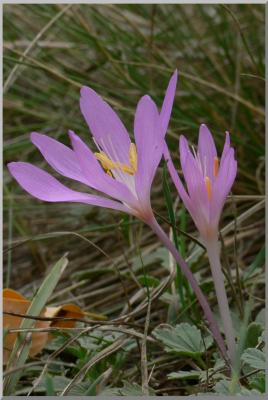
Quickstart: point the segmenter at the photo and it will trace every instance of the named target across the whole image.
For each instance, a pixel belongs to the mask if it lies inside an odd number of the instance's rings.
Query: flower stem
[[[216,237],[206,242],[206,246],[209,260],[217,298],[220,314],[222,321],[227,344],[232,365],[234,366],[236,349],[235,338],[227,296],[224,283],[224,277],[221,266],[220,259],[220,254],[218,241]]]
[[[219,329],[218,325],[214,317],[211,309],[205,296],[204,295],[197,282],[187,263],[184,260],[172,242],[159,225],[157,221],[153,218],[150,222],[147,222],[151,228],[165,246],[171,253],[176,261],[179,265],[184,275],[187,279],[196,295],[197,298],[203,310],[211,331],[222,355],[227,362],[228,357],[224,341]]]

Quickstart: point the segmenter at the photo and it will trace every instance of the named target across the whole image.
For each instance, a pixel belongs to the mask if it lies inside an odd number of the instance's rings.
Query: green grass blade
[[[243,276],[243,279],[244,281],[251,277],[254,274],[255,270],[263,266],[265,262],[265,246],[263,246],[252,263],[245,272]]]
[[[39,316],[51,294],[52,294],[58,282],[68,263],[66,256],[63,256],[53,267],[41,285],[33,299],[27,311],[26,315]],[[18,336],[11,354],[9,362],[7,366],[7,370],[15,366],[18,367],[22,366],[25,362],[29,353],[31,342],[28,338],[26,333],[20,333]],[[15,387],[21,375],[21,371],[18,371],[13,374],[10,374],[4,383],[4,392],[6,396],[14,392]],[[24,319],[21,324],[20,329],[30,329],[35,323],[35,321],[30,319]]]
[[[174,213],[172,199],[167,177],[167,172],[166,165],[164,165],[163,172],[163,189],[166,205],[168,211],[169,219],[171,224],[173,236],[174,243],[177,249],[180,250],[179,241],[178,234],[177,236],[176,221],[175,215]],[[183,308],[185,305],[185,300],[184,296],[183,287],[188,288],[188,284],[184,278],[183,276],[179,265],[177,265],[177,270],[176,285],[180,298]]]

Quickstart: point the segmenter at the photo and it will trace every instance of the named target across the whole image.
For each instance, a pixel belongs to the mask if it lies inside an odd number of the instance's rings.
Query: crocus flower
[[[209,130],[205,124],[200,125],[198,145],[197,151],[191,150],[186,139],[183,135],[180,138],[180,161],[184,179],[187,186],[187,192],[185,189],[178,175],[173,170],[171,175],[176,186],[179,194],[192,217],[199,231],[202,238],[205,242],[218,233],[219,220],[226,198],[230,191],[237,173],[237,163],[234,157],[234,150],[230,145],[230,138],[227,131],[224,148],[220,160],[217,155],[217,152],[213,138]],[[170,158],[166,157],[169,165]]]
[[[230,357],[233,364],[235,357],[235,340],[226,292],[224,284],[224,277],[221,269],[218,239],[219,221],[224,204],[234,182],[237,171],[237,162],[234,157],[234,150],[230,145],[230,137],[227,131],[222,155],[219,161],[215,144],[212,136],[206,125],[202,124],[199,131],[198,146],[196,152],[193,146],[191,150],[185,137],[180,136],[180,161],[184,179],[187,186],[186,190],[175,168],[166,145],[164,148],[164,154],[171,177],[185,206],[191,215],[200,234],[203,242],[207,250],[216,291],[220,313],[223,324]]]
[[[156,105],[149,96],[143,96],[137,106],[134,123],[134,130],[135,144],[131,142],[129,135],[125,127],[115,112],[94,90],[88,87],[82,87],[81,91],[80,108],[93,136],[97,152],[93,152],[73,131],[68,131],[73,149],[68,147],[52,138],[34,131],[31,135],[31,141],[39,150],[50,166],[61,175],[84,184],[86,190],[90,188],[100,192],[100,195],[91,194],[72,190],[62,184],[50,174],[35,166],[24,162],[12,162],[8,164],[9,171],[17,181],[29,194],[43,201],[56,202],[79,202],[118,210],[132,214],[145,221],[152,219],[152,211],[150,201],[150,191],[157,167],[162,157],[164,142],[164,135],[160,123],[160,117]],[[177,72],[175,72],[170,81],[167,91],[167,95],[177,81]]]
[[[160,115],[155,104],[149,96],[142,97],[137,106],[134,123],[134,131],[135,143],[132,143],[125,127],[111,107],[91,88],[83,87],[81,91],[80,109],[90,129],[98,151],[94,153],[73,131],[69,132],[72,145],[72,149],[45,135],[35,132],[31,134],[31,140],[52,168],[63,176],[75,180],[101,193],[97,195],[72,190],[62,184],[50,174],[31,164],[23,162],[13,162],[8,164],[9,171],[21,186],[31,195],[41,200],[52,202],[73,202],[84,203],[119,210],[134,215],[148,224],[173,255],[185,275],[189,281],[201,305],[215,339],[224,358],[227,359],[226,349],[219,329],[209,305],[190,269],[177,250],[157,222],[153,214],[150,201],[151,186],[158,166],[163,154],[165,144],[164,140],[170,117],[174,98],[177,80],[177,70],[170,79]],[[170,272],[169,282],[175,277],[176,269]],[[157,293],[161,293],[160,288]]]

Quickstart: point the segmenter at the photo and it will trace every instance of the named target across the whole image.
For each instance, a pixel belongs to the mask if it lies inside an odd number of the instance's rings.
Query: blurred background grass
[[[199,123],[206,123],[214,134],[219,150],[223,147],[225,131],[229,130],[236,149],[239,169],[233,192],[237,195],[250,195],[256,198],[226,205],[221,227],[254,205],[264,194],[264,72],[264,5],[163,5],[4,5],[4,161],[29,161],[46,168],[45,163],[29,140],[29,133],[36,130],[68,144],[68,129],[72,129],[94,148],[94,144],[79,109],[79,88],[83,85],[91,86],[113,105],[132,135],[134,112],[138,99],[148,92],[160,107],[168,80],[176,67],[179,72],[179,83],[167,139],[178,167],[178,140],[181,133],[185,134],[193,143],[197,142]],[[118,271],[123,274],[129,294],[140,285],[129,270],[131,266],[139,274],[140,267],[139,256],[141,250],[150,274],[159,280],[164,273],[162,252],[154,252],[159,246],[150,232],[140,223],[119,213],[77,204],[51,204],[38,202],[23,191],[4,169],[4,283],[29,296],[35,291],[51,263],[68,250],[71,264],[52,301],[74,301],[83,307],[110,315],[122,308],[124,292],[118,279]],[[262,206],[238,228],[239,244],[236,253],[241,271],[248,266],[260,251],[264,238],[264,212]],[[166,217],[167,212],[162,189],[161,167],[152,191],[153,204],[158,213]],[[88,239],[106,251],[116,264],[118,270],[99,251],[88,243]],[[207,262],[203,257],[194,268],[207,277]],[[233,235],[227,239],[229,263],[233,264]],[[165,319],[166,309],[159,313],[159,307],[154,315],[156,320]],[[189,218],[184,230],[197,234]],[[192,244],[187,240],[186,255],[192,248]],[[174,202],[177,194],[171,185]],[[208,285],[207,292],[213,295]]]
[[[186,134],[194,144],[197,139],[199,124],[205,121],[213,132],[220,149],[223,144],[225,131],[229,130],[236,149],[239,168],[234,193],[241,195],[262,195],[264,191],[264,5],[162,5],[4,5],[4,161],[30,161],[43,167],[45,163],[29,140],[29,133],[33,130],[48,134],[68,144],[68,129],[73,129],[95,148],[79,110],[79,89],[83,84],[93,87],[115,107],[131,133],[133,128],[133,116],[138,99],[145,93],[150,93],[160,107],[168,80],[173,70],[178,69],[180,78],[169,131],[167,137],[178,166],[178,138],[181,133]],[[110,251],[111,241],[115,252],[117,246],[111,236],[110,224],[119,224],[128,218],[113,212],[81,205],[63,204],[46,204],[33,199],[22,191],[5,170],[4,206],[6,239],[13,240],[58,231],[94,230],[90,236],[97,242],[106,242],[105,249]],[[88,245],[76,238],[57,235],[57,239],[26,243],[8,254],[5,265],[5,273],[9,267],[8,282],[14,288],[33,283],[32,277],[44,269],[54,254],[69,249],[74,258]],[[161,186],[157,180],[152,197],[159,212],[165,209],[163,196],[159,196]],[[122,237],[119,243],[123,246],[131,240],[129,230],[121,227]],[[24,274],[18,273],[23,268]]]
[[[34,130],[48,134],[68,144],[68,129],[73,129],[94,147],[86,125],[79,111],[79,89],[83,84],[93,87],[113,105],[131,132],[135,107],[140,96],[148,92],[160,107],[168,80],[173,70],[178,69],[180,78],[169,131],[167,137],[178,166],[178,138],[181,133],[186,134],[194,144],[197,139],[199,124],[205,121],[213,132],[220,149],[223,144],[225,130],[229,130],[236,149],[239,171],[233,193],[241,195],[264,195],[264,5],[162,5],[4,5],[4,161],[30,161],[43,167],[45,163],[29,140],[29,133]],[[117,245],[111,236],[110,224],[114,236],[114,226],[125,220],[128,227],[128,217],[104,210],[81,205],[42,203],[25,194],[4,170],[4,192],[5,236],[9,241],[56,231],[69,231],[94,230],[88,236],[93,237],[96,242],[106,242],[105,249],[110,251],[111,242],[115,252]],[[87,245],[76,238],[57,235],[57,238],[27,243],[12,251],[6,259],[5,268],[7,283],[14,287],[20,287],[28,283],[33,284],[32,277],[44,269],[54,254],[69,249],[75,259]],[[158,212],[165,211],[163,196],[158,197],[162,186],[156,181],[152,196]],[[123,246],[132,239],[124,224],[119,230],[122,234],[119,243]],[[90,263],[85,253],[86,264]]]

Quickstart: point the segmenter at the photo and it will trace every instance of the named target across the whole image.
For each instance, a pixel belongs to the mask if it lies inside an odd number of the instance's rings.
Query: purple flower
[[[173,255],[190,283],[203,309],[212,332],[224,358],[227,358],[225,345],[210,307],[190,269],[177,250],[158,224],[153,214],[150,201],[151,186],[158,166],[166,147],[165,138],[173,104],[177,80],[177,70],[170,79],[160,114],[159,114],[155,104],[149,96],[142,97],[137,106],[134,123],[134,130],[135,144],[131,142],[126,129],[116,114],[106,102],[93,90],[87,87],[82,87],[81,94],[80,107],[93,136],[98,152],[94,153],[73,131],[69,132],[72,145],[72,149],[49,137],[35,132],[31,134],[31,141],[40,151],[50,166],[56,171],[65,177],[75,180],[94,190],[98,191],[101,195],[96,195],[72,190],[65,186],[50,174],[31,164],[23,162],[13,162],[8,164],[9,171],[21,186],[29,193],[40,200],[52,202],[73,202],[84,203],[119,210],[136,216],[148,224]],[[167,281],[156,292],[158,296],[174,278],[177,270],[173,268]]]
[[[164,127],[156,106],[150,97],[146,95],[141,98],[137,106],[134,123],[134,130],[135,144],[131,142],[129,135],[125,127],[115,112],[95,91],[88,87],[82,87],[81,91],[80,108],[93,136],[98,152],[94,153],[73,131],[69,131],[72,149],[45,135],[35,132],[31,133],[31,141],[39,150],[50,166],[61,175],[79,182],[101,193],[97,195],[72,190],[65,186],[50,174],[31,164],[24,162],[12,162],[8,164],[9,171],[21,186],[31,195],[41,200],[51,202],[73,202],[84,203],[118,210],[132,214],[145,221],[152,219],[152,212],[150,200],[150,191],[155,174],[163,153],[164,137],[167,129],[168,121]],[[177,71],[175,71],[170,80],[166,94],[166,103],[172,106],[177,79]]]
[[[229,357],[233,366],[235,365],[236,353],[236,347],[235,336],[224,281],[220,260],[220,252],[218,242],[218,228],[220,216],[227,196],[233,184],[237,171],[237,163],[234,157],[234,150],[230,145],[230,140],[229,133],[226,131],[226,137],[221,159],[219,160],[213,138],[209,130],[203,123],[200,127],[197,152],[193,147],[192,152],[185,137],[180,136],[180,160],[183,174],[187,187],[187,192],[176,171],[169,153],[167,146],[164,147],[164,154],[170,174],[179,194],[192,217],[199,231],[207,250],[209,260],[221,317],[228,346]]]
[[[202,239],[206,242],[212,237],[218,234],[218,228],[220,216],[227,196],[230,191],[236,176],[237,170],[237,163],[234,157],[234,150],[230,145],[230,138],[227,131],[223,151],[220,160],[217,155],[217,152],[213,138],[209,130],[205,124],[200,125],[198,145],[197,152],[192,146],[191,150],[186,139],[183,135],[180,138],[180,161],[184,179],[187,186],[187,192],[185,189],[174,167],[166,146],[164,152],[168,165],[171,176],[180,196],[193,219],[201,235]]]

